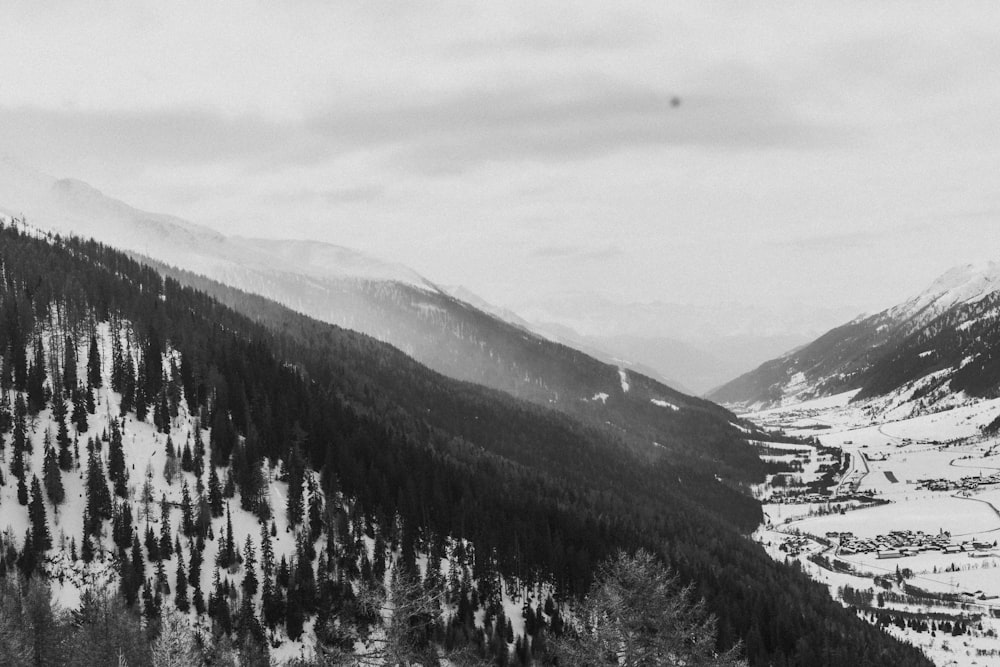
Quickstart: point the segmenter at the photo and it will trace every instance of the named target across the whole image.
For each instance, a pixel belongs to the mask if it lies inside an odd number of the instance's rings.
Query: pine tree
[[[193,518],[190,494],[188,486],[186,481],[184,481],[182,487],[181,515],[182,517],[182,531],[185,536],[191,537],[195,532],[195,527]]]
[[[36,338],[34,346],[34,358],[28,370],[26,387],[27,393],[27,409],[30,414],[35,415],[45,408],[46,402],[45,388],[46,370],[44,351],[41,338]]]
[[[33,546],[40,555],[51,548],[52,544],[47,522],[43,496],[37,476],[33,476],[31,488],[31,499],[29,507],[29,515],[31,523],[33,539]]]
[[[77,433],[86,433],[89,427],[88,418],[88,409],[86,397],[86,393],[79,387],[72,392],[72,402],[73,408],[70,419],[73,423]]]
[[[151,526],[147,524],[144,541],[148,553],[149,561],[154,562],[160,560],[159,545],[159,541],[154,532]]]
[[[77,364],[76,345],[71,336],[66,336],[64,347],[63,380],[63,387],[59,390],[65,395],[69,395],[77,388]]]
[[[161,560],[170,560],[173,552],[173,544],[169,513],[169,507],[164,493],[161,499],[161,530],[159,546],[159,553]]]
[[[90,342],[87,367],[88,377],[88,386],[95,388],[101,388],[103,384],[101,365],[101,360],[96,335],[92,334],[90,338]]]
[[[274,556],[271,535],[266,526],[261,526],[261,555],[262,577],[262,615],[265,625],[272,630],[280,622],[281,610],[279,605],[280,601],[275,589],[274,580]]]
[[[185,442],[181,458],[181,470],[185,472],[194,472],[194,466],[190,444],[189,442]]]
[[[56,395],[53,399],[53,416],[57,425],[57,433],[56,440],[58,444],[59,454],[59,467],[64,471],[71,471],[73,467],[72,453],[70,447],[72,442],[70,438],[66,421],[67,413],[65,402],[61,395]]]
[[[304,508],[303,489],[305,470],[305,464],[300,450],[297,445],[292,445],[287,466],[288,471],[286,509],[286,516],[290,526],[294,526],[302,521]]]
[[[137,598],[139,589],[145,577],[145,568],[142,549],[137,535],[133,532],[131,539],[131,571],[129,575],[129,588],[126,597],[130,606],[134,605]]]
[[[313,474],[307,477],[307,483],[309,494],[308,511],[310,534],[311,540],[314,541],[319,538],[322,531],[323,525],[322,514],[323,516],[323,504],[321,495]]]
[[[54,450],[50,446],[45,448],[45,455],[43,463],[43,477],[47,495],[54,506],[57,506],[63,503],[65,499],[65,493],[57,458]]]
[[[172,440],[169,435],[166,444],[166,459],[163,474],[168,485],[171,485],[178,472],[178,464],[175,451]]]
[[[193,462],[192,470],[199,479],[203,472],[204,468],[205,448],[203,439],[201,433],[200,420],[195,419],[194,428],[194,448],[192,454]]]
[[[182,550],[177,549],[177,562],[175,592],[175,604],[180,611],[185,613],[190,609],[190,605],[187,593],[188,583],[188,573],[184,561]]]
[[[17,479],[17,496],[19,504],[25,507],[28,503],[28,492],[25,480],[26,474],[23,461],[23,453],[19,450],[15,450],[14,460],[12,466],[12,471],[15,475]]]
[[[209,500],[211,511],[213,517],[218,517],[222,516],[223,510],[223,496],[215,466],[210,464],[210,472],[208,488]]]
[[[226,511],[227,522],[226,527],[226,531],[219,546],[216,562],[217,566],[221,568],[228,568],[236,563],[236,549],[233,535],[231,515],[227,504]]]
[[[111,497],[108,490],[102,462],[96,451],[92,451],[88,458],[87,481],[87,495],[86,512],[90,522],[85,525],[85,531],[92,535],[96,536],[100,533],[101,522],[105,519],[110,519],[112,515]]]
[[[81,558],[85,564],[92,562],[94,555],[93,545],[90,538],[90,533],[85,530],[82,540],[81,547]],[[86,525],[88,519],[85,513],[84,520]]]
[[[244,562],[245,574],[243,584],[244,595],[248,598],[252,598],[256,593],[258,589],[258,581],[256,571],[256,557],[251,536],[247,535],[244,548]]]
[[[121,430],[116,419],[112,419],[111,422],[108,463],[109,473],[114,486],[114,491],[117,496],[123,498],[127,498],[127,483],[128,475],[124,455]]]

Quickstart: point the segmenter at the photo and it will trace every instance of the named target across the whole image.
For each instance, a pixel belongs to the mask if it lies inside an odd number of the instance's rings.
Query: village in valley
[[[786,436],[787,442],[759,444],[761,457],[769,466],[768,482],[756,490],[765,511],[765,525],[754,535],[774,559],[798,565],[812,578],[829,586],[831,593],[865,619],[918,646],[939,665],[988,665],[1000,660],[1000,442],[984,428],[1000,414],[1000,400],[957,402],[948,409],[925,413],[892,409],[891,398],[879,404],[850,402],[850,393],[740,416]]]

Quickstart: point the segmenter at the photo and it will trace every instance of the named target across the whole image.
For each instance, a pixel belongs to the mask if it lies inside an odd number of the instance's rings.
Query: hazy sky
[[[877,309],[913,292],[953,264],[998,257],[1000,247],[1000,4],[986,3],[729,3],[353,2],[74,2],[5,0],[0,7],[0,151],[57,176],[75,176],[138,207],[180,215],[228,233],[320,239],[402,261],[442,284],[462,284],[500,305],[571,290],[603,292],[617,299],[761,303],[804,302]]]

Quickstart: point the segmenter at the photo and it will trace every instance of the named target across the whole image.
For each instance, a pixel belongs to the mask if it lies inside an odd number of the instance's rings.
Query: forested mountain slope
[[[735,421],[733,416],[712,403],[682,393],[638,373],[620,369],[567,346],[559,344],[448,294],[410,269],[337,246],[317,242],[229,237],[175,217],[143,211],[107,196],[83,182],[70,179],[57,180],[0,159],[0,208],[24,213],[34,226],[96,239],[116,247],[280,303],[297,312],[386,341],[428,367],[450,377],[481,384],[545,406],[556,408],[600,426],[610,421],[637,447],[654,447],[653,442],[668,447],[693,425],[709,423],[699,411],[718,416],[716,445],[733,439],[722,422]],[[721,456],[703,449],[719,465],[719,475],[749,482],[758,478],[762,471],[751,459],[737,460],[737,451]],[[226,302],[235,307],[249,302],[235,299]]]
[[[278,635],[301,632],[300,623],[323,644],[347,646],[375,623],[352,604],[357,584],[379,585],[379,565],[427,575],[425,559],[465,563],[469,574],[447,584],[454,613],[431,622],[428,638],[451,646],[468,644],[493,654],[498,663],[526,657],[505,642],[497,611],[503,581],[551,586],[563,601],[585,590],[595,563],[619,549],[648,548],[667,560],[718,616],[720,648],[742,638],[752,664],[926,664],[918,652],[877,632],[794,569],[774,563],[744,535],[761,520],[757,502],[716,480],[711,466],[699,455],[698,427],[679,433],[671,449],[639,451],[623,437],[557,412],[430,371],[384,343],[277,309],[257,322],[119,252],[92,242],[35,238],[6,225],[0,231],[0,346],[5,351],[0,379],[13,420],[2,425],[14,457],[25,455],[29,424],[65,422],[53,436],[67,452],[64,474],[88,457],[84,486],[90,508],[80,519],[79,550],[87,540],[123,572],[125,563],[148,562],[137,575],[120,577],[126,604],[136,605],[151,577],[165,605],[180,593],[162,591],[163,548],[180,546],[186,564],[204,549],[243,582],[214,586],[204,611],[184,609],[193,622],[200,619],[219,642],[256,637],[264,644],[276,613],[245,580],[251,570],[286,602],[284,614],[299,614]],[[202,474],[179,461],[194,504],[209,507],[207,520],[163,536],[164,516],[184,525],[169,503],[160,510],[157,558],[138,530],[126,530],[121,502],[137,504],[145,494],[136,485],[143,459],[161,455],[166,435],[196,446],[203,440]],[[25,504],[4,494],[3,514],[37,530],[6,539],[5,566],[36,574],[72,557],[72,545],[35,539],[57,504],[34,489]],[[293,549],[288,567],[271,572],[229,560],[232,532],[212,509],[213,485],[196,482],[203,475],[225,481],[233,513],[260,521],[263,530],[244,552],[263,554],[268,525],[286,508],[273,548]],[[522,646],[534,646],[544,657],[544,634],[560,632],[558,609],[525,597]],[[96,387],[84,364],[93,338],[110,351],[112,393],[96,391],[105,415],[89,412],[87,397]],[[118,460],[114,421],[124,418],[123,461]],[[88,449],[81,421],[102,437]],[[100,489],[116,498],[110,511],[102,498],[89,499]],[[84,510],[79,500],[60,509],[61,517]],[[741,443],[727,441],[717,455],[722,460]],[[709,437],[731,437],[734,431],[711,428]],[[146,615],[160,615],[154,593]],[[21,487],[27,473],[6,475]],[[59,418],[60,410],[91,414]],[[33,433],[30,440],[38,446],[45,433]]]

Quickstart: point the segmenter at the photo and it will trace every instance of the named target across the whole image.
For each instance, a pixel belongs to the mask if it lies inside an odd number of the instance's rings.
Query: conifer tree
[[[223,495],[215,465],[210,465],[210,471],[208,487],[209,501],[211,512],[213,517],[220,517],[223,512]]]
[[[185,442],[185,444],[182,453],[180,465],[183,472],[194,472],[194,467],[191,448],[189,442]]]
[[[244,562],[245,574],[243,582],[244,595],[248,598],[252,598],[256,593],[258,589],[258,582],[256,570],[256,557],[251,536],[247,534],[244,549]]]
[[[194,422],[194,446],[192,454],[192,471],[196,476],[200,478],[204,469],[205,448],[203,439],[201,433],[200,420],[196,418]]]
[[[181,513],[182,521],[182,531],[185,536],[191,537],[195,532],[195,527],[192,510],[190,492],[186,481],[184,481],[182,487]]]
[[[15,446],[14,449],[11,464],[11,472],[18,480],[23,480],[26,470],[24,459],[24,453],[22,447]]]
[[[27,506],[29,501],[27,486],[25,480],[25,475],[22,474],[22,476],[18,477],[17,490],[17,498],[20,505]]]
[[[14,424],[12,440],[14,452],[31,453],[32,449],[31,439],[27,436],[27,423],[28,407],[22,394],[18,393],[15,399],[14,408]]]
[[[86,512],[90,522],[85,524],[85,531],[95,536],[99,534],[101,523],[104,519],[110,519],[112,515],[111,497],[108,490],[102,462],[96,451],[92,451],[88,457],[87,480],[87,495]]]
[[[64,357],[62,378],[63,380],[63,386],[57,392],[68,396],[75,391],[78,383],[77,376],[77,363],[76,346],[71,336],[66,336],[64,344]]]
[[[103,383],[100,354],[96,335],[92,334],[90,338],[90,343],[88,355],[87,371],[88,375],[88,386],[95,388],[101,388]]]
[[[47,495],[54,506],[60,505],[65,499],[65,493],[57,458],[54,451],[50,445],[45,450],[45,455],[43,465],[43,477]]]
[[[295,526],[302,521],[304,508],[303,491],[303,486],[305,470],[305,462],[297,445],[292,445],[287,464],[288,478],[287,482],[288,486],[286,504],[286,516],[290,526]]]
[[[159,547],[159,540],[156,536],[151,526],[147,524],[144,541],[148,553],[149,561],[154,562],[160,560]]]
[[[51,548],[52,544],[47,522],[43,496],[37,476],[33,476],[31,488],[31,498],[29,508],[29,515],[31,523],[33,539],[33,546],[40,555]]]
[[[261,529],[262,602],[262,615],[265,625],[272,630],[281,622],[281,601],[274,583],[274,556],[271,536],[265,524]]]
[[[308,511],[310,535],[312,542],[319,538],[323,527],[323,501],[314,475],[308,475],[307,480],[307,485],[309,493]]]
[[[183,554],[183,550],[177,549],[177,562],[175,592],[175,604],[181,612],[187,612],[190,607],[187,591],[188,585],[188,572],[185,566]]]
[[[145,391],[146,379],[146,365],[140,362],[138,365],[138,375],[135,383],[134,396],[134,403],[137,422],[145,422],[148,412],[148,404],[147,399],[149,398]]]
[[[178,464],[176,456],[176,452],[171,437],[168,435],[166,443],[166,459],[163,474],[168,485],[171,485],[178,472]]]
[[[46,403],[45,388],[46,370],[45,357],[41,338],[36,338],[34,345],[34,354],[33,361],[28,370],[27,383],[27,409],[30,414],[35,415],[45,408]]]
[[[109,473],[114,486],[114,491],[117,496],[123,498],[127,497],[127,483],[128,475],[125,462],[121,430],[116,419],[112,419],[109,447],[108,463]]]
[[[170,509],[164,493],[161,498],[161,531],[159,545],[159,554],[161,560],[170,560],[173,552],[173,542],[169,515]]]
[[[56,395],[53,399],[53,417],[56,421],[57,427],[57,434],[56,439],[58,446],[59,453],[58,458],[59,466],[62,470],[67,472],[73,470],[73,461],[71,447],[72,442],[70,438],[66,420],[67,414],[65,402],[61,395]]]
[[[138,590],[142,583],[145,577],[145,568],[142,549],[137,535],[134,531],[131,537],[131,563],[132,569],[130,583],[130,587],[133,597],[138,594]]]
[[[77,433],[86,433],[89,427],[88,420],[88,409],[85,392],[79,387],[72,391],[72,402],[73,408],[70,419],[73,423]]]

